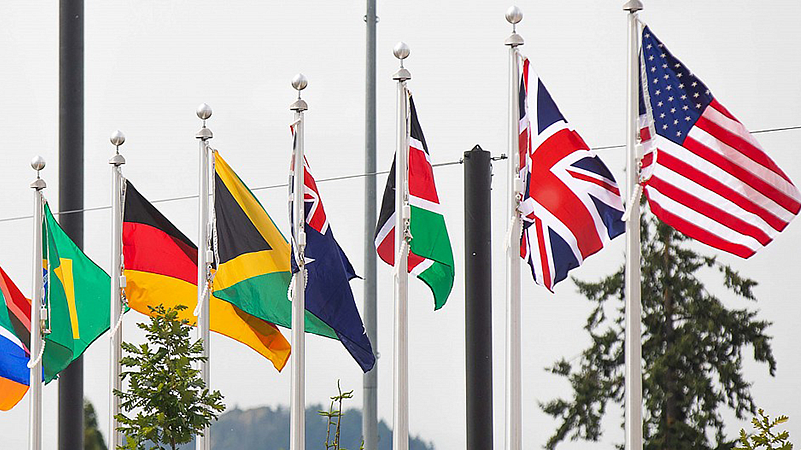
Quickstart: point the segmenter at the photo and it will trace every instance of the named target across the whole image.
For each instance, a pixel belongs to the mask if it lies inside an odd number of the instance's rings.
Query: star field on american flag
[[[646,31],[643,35],[642,45],[645,67],[645,73],[648,78],[648,89],[652,102],[655,132],[678,144],[682,143],[705,109],[713,101],[713,97],[707,86],[696,77],[676,58],[665,47],[652,33]]]

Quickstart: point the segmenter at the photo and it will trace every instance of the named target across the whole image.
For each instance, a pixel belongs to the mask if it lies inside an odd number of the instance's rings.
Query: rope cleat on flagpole
[[[621,219],[622,221],[627,222],[630,218],[633,206],[634,205],[639,203],[644,187],[650,176],[644,176],[642,169],[642,161],[644,157],[644,147],[640,141],[635,146],[635,160],[638,173],[638,182],[626,206],[625,211]]]

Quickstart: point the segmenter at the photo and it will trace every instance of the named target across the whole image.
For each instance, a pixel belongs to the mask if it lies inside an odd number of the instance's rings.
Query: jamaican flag
[[[49,327],[50,333],[45,335],[45,347],[43,357],[43,366],[46,383],[51,381],[75,359],[82,355],[88,346],[109,328],[110,316],[110,277],[78,248],[63,230],[53,216],[47,204],[45,205],[43,224],[43,254],[45,274],[45,292],[49,313]]]
[[[219,258],[219,265],[214,281],[214,296],[230,303],[253,315],[287,328],[291,328],[291,303],[286,296],[291,278],[290,245],[257,199],[219,154],[214,152],[215,174],[215,202],[216,228]],[[336,339],[335,331],[307,310],[305,314],[305,331]]]
[[[197,304],[197,247],[135,189],[133,184],[126,180],[123,228],[123,253],[127,281],[126,294],[130,307],[144,314],[150,314],[149,306],[175,307],[180,304],[188,307],[179,313],[179,317],[194,325],[197,321],[192,312]],[[272,362],[279,371],[286,365],[291,347],[275,325],[248,313],[228,302],[209,297],[210,329],[245,344]]]

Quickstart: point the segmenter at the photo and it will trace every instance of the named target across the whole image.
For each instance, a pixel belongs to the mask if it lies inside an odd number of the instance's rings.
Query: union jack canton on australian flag
[[[308,161],[304,156],[304,200],[306,243],[304,258],[306,263],[307,276],[305,290],[305,306],[307,310],[331,328],[344,346],[365,373],[370,371],[375,363],[375,356],[354,299],[349,281],[357,276],[347,257],[335,239],[329,222],[314,178],[311,172]],[[293,223],[292,212],[294,177],[295,140],[293,146],[293,157],[290,171],[289,198],[290,223]],[[291,262],[292,273],[297,273],[299,268],[295,259],[295,239],[293,226]]]
[[[607,241],[623,233],[626,227],[621,219],[624,210],[620,193],[612,173],[570,126],[537,75],[530,70],[528,59],[521,56],[523,69],[520,80],[520,135],[519,140],[520,162],[520,176],[524,183],[524,191],[519,209],[523,219],[523,232],[521,238],[521,256],[530,265],[535,281],[551,290],[555,284],[566,278],[569,271],[579,266],[585,258],[599,251]],[[528,97],[530,72],[535,91],[533,96]]]

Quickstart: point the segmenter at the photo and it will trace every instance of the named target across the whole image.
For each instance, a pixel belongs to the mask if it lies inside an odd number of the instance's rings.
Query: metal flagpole
[[[377,316],[377,258],[374,237],[376,218],[376,170],[376,30],[377,26],[376,7],[376,0],[367,0],[365,20],[367,26],[366,67],[365,120],[365,173],[370,174],[364,177],[365,189],[364,198],[365,202],[364,219],[364,305],[363,314],[365,330],[378,357]],[[377,388],[378,380],[378,364],[374,364],[373,369],[363,375],[362,434],[366,450],[378,450]]]
[[[121,356],[122,326],[122,290],[125,286],[124,275],[122,271],[122,182],[121,165],[125,164],[125,159],[119,152],[119,148],[125,141],[125,135],[118,130],[111,135],[110,140],[115,147],[115,154],[109,161],[112,171],[112,236],[110,274],[111,285],[110,294],[110,324],[111,328],[110,337],[110,379],[108,448],[117,449],[122,443],[122,435],[117,429],[119,424],[116,416],[120,411],[120,401],[113,391],[122,389],[120,360]]]
[[[295,256],[298,270],[293,279],[292,307],[292,338],[291,343],[293,356],[292,361],[291,399],[290,450],[305,450],[305,287],[306,283],[305,252],[306,239],[305,226],[304,193],[305,189],[304,178],[304,112],[308,108],[307,104],[301,97],[301,91],[307,87],[308,81],[303,74],[297,74],[292,80],[292,87],[298,91],[298,99],[290,105],[290,110],[295,111],[295,143],[293,189],[293,222],[296,252]]]
[[[210,236],[209,203],[210,147],[207,141],[213,137],[212,131],[206,127],[206,120],[213,114],[210,106],[204,103],[199,105],[196,111],[197,116],[202,120],[202,128],[196,133],[196,137],[199,141],[200,159],[199,178],[198,273],[198,286],[197,331],[197,337],[203,341],[203,356],[208,359],[210,352],[209,303],[208,298],[210,294],[209,281],[210,270],[209,261],[214,260],[208,245]],[[210,450],[210,427],[206,426],[202,435],[197,436],[196,443],[196,450]],[[208,388],[210,383],[209,360],[200,363],[201,376]]]
[[[29,419],[29,450],[41,450],[42,446],[42,364],[39,355],[43,350],[42,327],[41,314],[44,296],[43,287],[42,219],[43,209],[43,200],[42,191],[46,186],[45,181],[40,178],[40,171],[45,168],[46,162],[40,155],[31,160],[31,166],[37,173],[37,179],[29,186],[34,189],[33,240],[32,282],[31,311],[31,329],[30,356],[36,363],[30,366]]]
[[[467,450],[493,450],[493,410],[492,373],[492,289],[491,190],[491,155],[477,144],[473,149],[464,153],[465,273],[466,411],[466,432]]]
[[[642,431],[643,427],[642,410],[641,325],[640,246],[640,212],[639,203],[634,199],[628,207],[631,212],[630,217],[626,224],[626,233],[625,322],[625,416],[626,450],[643,450]],[[643,5],[640,0],[630,0],[622,8],[628,12],[628,22],[627,119],[626,132],[627,159],[626,170],[628,197],[633,199],[632,194],[638,185],[639,169],[635,146],[636,142],[638,111],[638,33],[637,16]]]
[[[403,67],[403,60],[409,56],[410,50],[406,43],[400,42],[393,49],[394,56],[400,60],[400,69],[392,76],[397,82],[396,180],[395,211],[396,215],[395,228],[395,247],[394,290],[395,312],[394,316],[393,387],[393,450],[408,450],[408,265],[408,253],[410,214],[408,194],[408,164],[409,142],[408,117],[408,93],[406,83],[411,77],[410,72]]]
[[[507,278],[506,333],[506,362],[505,413],[506,417],[505,436],[507,450],[522,450],[522,406],[521,397],[522,393],[521,370],[521,328],[520,253],[518,241],[521,232],[521,221],[518,209],[522,187],[522,182],[519,176],[520,157],[519,152],[519,70],[517,47],[524,44],[524,40],[516,31],[516,26],[523,18],[522,10],[513,5],[506,12],[506,19],[513,27],[513,32],[505,41],[505,45],[509,47],[509,133],[508,211],[510,218],[509,240],[506,251]]]

